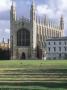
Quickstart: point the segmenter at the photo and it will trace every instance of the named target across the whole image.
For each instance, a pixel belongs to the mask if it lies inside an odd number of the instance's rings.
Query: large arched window
[[[18,29],[17,36],[17,46],[30,46],[30,32],[26,29],[20,29],[19,31]]]

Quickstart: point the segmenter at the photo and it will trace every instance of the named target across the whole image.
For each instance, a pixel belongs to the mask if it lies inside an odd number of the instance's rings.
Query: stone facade
[[[33,1],[31,7],[30,12],[30,20],[24,17],[23,17],[18,20],[16,14],[16,8],[14,4],[12,4],[10,12],[10,31],[11,29],[10,34],[10,38],[11,54],[11,59],[42,59],[44,56],[45,52],[44,43],[48,37],[62,37],[63,35],[64,27],[64,23],[63,16],[61,16],[60,20],[59,25],[56,25],[49,21],[49,20],[46,15],[43,21],[42,19],[42,23],[40,19],[39,20],[36,14],[36,6],[34,2]],[[29,40],[30,38],[30,42],[29,44]],[[28,35],[27,33],[28,31]],[[30,37],[27,37],[28,36]]]
[[[67,59],[67,37],[62,37],[58,38],[50,38],[46,40],[46,59],[51,60],[49,59],[56,60],[56,59],[59,60],[63,59],[61,60]]]

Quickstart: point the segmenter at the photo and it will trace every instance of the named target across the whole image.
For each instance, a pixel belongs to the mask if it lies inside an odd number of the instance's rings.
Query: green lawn
[[[21,68],[25,67],[23,68],[28,67],[35,67],[33,68],[38,67],[51,68],[67,68],[67,60],[45,60],[47,61],[41,60],[8,60],[10,61],[7,60],[5,61],[0,61],[0,68]]]
[[[9,60],[9,61],[7,60],[5,61],[0,61],[0,90],[67,90],[67,60],[45,60],[47,61],[41,60]]]

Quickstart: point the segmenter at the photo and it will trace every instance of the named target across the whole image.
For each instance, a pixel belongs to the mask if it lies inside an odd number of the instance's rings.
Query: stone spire
[[[10,17],[11,21],[16,21],[16,6],[14,1],[12,0],[12,3],[10,13]]]
[[[61,15],[60,20],[60,29],[63,30],[64,30],[64,20],[63,15]]]

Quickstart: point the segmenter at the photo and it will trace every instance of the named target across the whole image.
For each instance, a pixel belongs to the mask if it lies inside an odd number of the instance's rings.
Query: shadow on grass
[[[52,83],[47,82],[41,83],[43,82],[36,82],[38,83],[34,82],[36,83],[25,83],[27,84],[23,83],[24,86],[28,85],[29,86],[38,86],[50,88],[67,88],[67,83],[54,83],[50,82]]]
[[[0,86],[5,86],[3,85],[10,86],[22,86],[24,87],[27,86],[25,87],[30,86],[35,86],[33,87],[38,86],[45,88],[45,87],[48,88],[62,88],[67,89],[67,82],[64,82],[64,81],[60,83],[54,82],[28,82],[16,83],[9,83],[11,82],[7,83],[0,83]],[[24,90],[25,90],[25,89],[24,88]]]
[[[65,74],[66,73],[67,75],[67,69],[40,69],[39,71],[43,73],[61,73]]]
[[[34,67],[32,70],[31,68],[29,69],[25,68],[27,69],[23,69],[19,70],[21,69],[13,70],[2,70],[5,72],[12,72],[25,73],[60,73],[67,74],[67,69],[43,69],[45,68],[41,69],[40,68],[35,70]]]

